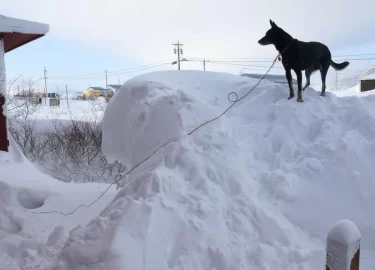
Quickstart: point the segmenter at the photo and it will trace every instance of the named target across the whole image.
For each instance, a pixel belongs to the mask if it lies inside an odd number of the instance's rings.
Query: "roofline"
[[[375,66],[374,68],[373,66],[368,68],[358,76],[357,79],[362,81],[363,80],[367,80],[362,78],[364,74],[365,74],[371,69],[375,69]],[[373,79],[369,79],[371,80],[375,80],[375,74]]]
[[[18,48],[23,46],[24,45],[36,40],[40,38],[45,36],[45,34],[35,34],[35,37],[34,37],[30,39],[25,42],[18,45],[10,48],[5,51],[5,53],[12,51]],[[0,34],[0,38],[3,38],[5,34],[9,34],[11,33],[7,33],[1,32]]]
[[[9,33],[16,33],[31,34],[46,35],[49,31],[49,25],[47,24],[33,21],[10,17],[0,14],[0,32]]]

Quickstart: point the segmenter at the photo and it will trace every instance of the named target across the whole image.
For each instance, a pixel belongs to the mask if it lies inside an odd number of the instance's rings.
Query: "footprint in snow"
[[[34,209],[42,207],[44,205],[46,198],[46,194],[43,193],[30,190],[24,190],[19,192],[18,197],[19,202],[24,208],[29,209]]]

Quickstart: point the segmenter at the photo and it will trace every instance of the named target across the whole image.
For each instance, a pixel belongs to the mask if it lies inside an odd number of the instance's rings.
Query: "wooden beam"
[[[4,55],[5,57],[4,43],[3,39],[0,39],[0,151],[4,151],[8,152],[8,136],[7,132],[6,113],[6,79],[5,64]]]

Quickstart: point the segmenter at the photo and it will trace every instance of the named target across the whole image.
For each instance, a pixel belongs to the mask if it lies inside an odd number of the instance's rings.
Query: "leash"
[[[190,135],[200,128],[209,123],[218,119],[231,109],[235,104],[244,98],[249,94],[257,87],[270,71],[278,60],[280,61],[282,53],[279,53],[268,70],[258,82],[254,85],[252,89],[251,89],[243,96],[242,96],[239,100],[238,95],[236,92],[232,92],[228,94],[228,100],[234,104],[231,105],[221,114],[219,116],[205,122],[194,129],[190,132],[187,134]],[[235,99],[233,100],[230,99],[230,97],[233,93],[235,95]],[[290,45],[283,50],[285,51],[289,46],[291,46]]]
[[[168,141],[157,148],[149,155],[144,159],[136,165],[131,168],[126,174],[122,175],[121,174],[122,178],[113,182],[101,193],[99,197],[86,206],[86,204],[82,204],[78,206],[72,211],[68,213],[64,213],[59,211],[55,211],[33,212],[35,214],[46,214],[55,213],[60,214],[64,216],[68,216],[74,214],[80,207],[88,208],[104,196],[107,191],[115,184],[119,182],[125,177],[155,154],[156,152],[170,143],[178,141],[178,138],[173,138]],[[197,130],[207,124],[213,121],[218,119],[231,109],[235,104],[244,98],[254,90],[271,70],[277,61],[281,57],[281,53],[279,53],[268,70],[263,76],[245,95],[238,99],[238,95],[235,91],[228,94],[228,100],[233,103],[221,114],[217,117],[205,122],[187,134],[189,136]],[[231,100],[230,97],[233,93],[235,96],[235,100]]]

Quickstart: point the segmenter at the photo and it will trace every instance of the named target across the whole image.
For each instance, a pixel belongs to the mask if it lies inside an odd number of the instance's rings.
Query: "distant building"
[[[288,82],[285,75],[279,75],[271,74],[267,74],[264,79],[271,81],[275,83],[288,85]],[[241,76],[252,78],[260,80],[264,75],[265,74],[258,74],[242,73]],[[293,85],[297,85],[297,80],[292,78],[292,83]]]
[[[90,87],[84,92],[89,92],[90,94],[88,95],[93,94],[94,94],[98,96],[105,96],[106,94],[106,89],[101,87]]]
[[[375,90],[375,67],[372,67],[368,69],[358,77],[358,78],[360,82],[360,92],[370,91],[371,90]]]
[[[121,87],[123,85],[117,84],[109,84],[108,86],[109,90],[110,90],[112,91],[112,95],[116,93]]]
[[[60,95],[57,93],[51,92],[53,93],[47,93],[47,97],[50,98],[60,99]]]

